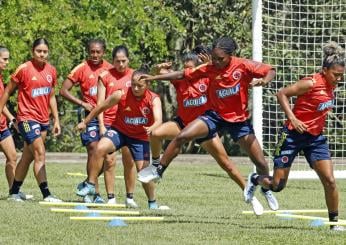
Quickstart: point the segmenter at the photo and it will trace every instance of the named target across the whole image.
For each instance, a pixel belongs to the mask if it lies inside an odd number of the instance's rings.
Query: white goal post
[[[268,87],[258,87],[253,89],[252,117],[256,135],[271,166],[272,166],[272,157],[277,141],[277,134],[283,124],[285,117],[276,99],[275,94],[280,88],[296,81],[303,77],[313,74],[321,69],[322,61],[322,46],[330,40],[336,41],[345,49],[346,27],[346,0],[340,0],[261,0],[252,0],[252,14],[253,24],[252,28],[253,44],[253,59],[259,61],[273,65],[276,70],[276,77]],[[345,81],[337,87],[336,94],[335,107],[328,117],[324,134],[328,137],[336,178],[346,178],[346,98]],[[289,178],[317,178],[315,172],[311,170],[303,155],[299,155],[295,160]]]

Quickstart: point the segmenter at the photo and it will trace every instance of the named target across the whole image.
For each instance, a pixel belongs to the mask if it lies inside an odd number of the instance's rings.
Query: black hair
[[[129,53],[128,48],[124,45],[119,45],[115,47],[114,46],[112,53],[112,57],[114,61],[114,57],[115,58],[117,53],[119,52],[123,52],[127,58],[129,57]]]
[[[201,44],[202,45],[198,45],[191,51],[194,53],[198,55],[201,54],[211,54],[211,49],[208,47]]]
[[[217,39],[213,42],[212,47],[213,49],[218,48],[222,50],[227,54],[230,55],[234,54],[235,50],[238,49],[238,46],[234,39],[229,37],[222,37]]]
[[[103,50],[105,51],[106,49],[106,45],[105,40],[98,38],[94,38],[96,39],[90,39],[87,44],[87,50],[90,51],[90,48],[92,44],[100,44]]]
[[[198,65],[199,59],[197,54],[193,52],[189,53],[187,53],[183,55],[182,59],[183,63],[190,61],[193,61],[195,65]]]
[[[329,41],[323,48],[323,53],[324,55],[322,67],[325,68],[323,67],[329,68],[335,65],[338,65],[345,66],[345,52],[343,48],[335,42],[333,41]]]
[[[5,52],[9,52],[8,48],[7,48],[4,46],[0,45],[0,53]]]
[[[49,49],[49,44],[47,40],[44,38],[40,38],[36,39],[33,43],[32,48],[33,51],[38,45],[45,44]]]
[[[148,64],[142,64],[141,67],[134,71],[132,75],[132,78],[137,75],[140,75],[149,74],[150,68]]]

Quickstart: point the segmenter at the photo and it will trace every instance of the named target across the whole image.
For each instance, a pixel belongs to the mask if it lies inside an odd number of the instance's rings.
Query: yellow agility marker
[[[73,172],[67,172],[69,173],[65,173],[69,176],[83,177],[87,177],[87,175],[79,172],[71,173]],[[115,176],[115,179],[124,179],[124,176]],[[99,176],[99,177],[103,178],[103,175]]]
[[[308,209],[304,210],[275,210],[277,211],[271,210],[267,210],[263,211],[263,214],[270,214],[287,213],[326,213],[329,211],[326,209]],[[254,214],[254,212],[252,211],[242,211],[242,214]]]
[[[51,206],[80,206],[95,207],[99,207],[116,208],[124,208],[126,207],[125,204],[114,204],[96,203],[89,203],[71,202],[46,202],[40,201],[39,203],[40,205]]]
[[[163,221],[164,217],[143,216],[121,217],[123,216],[104,216],[94,217],[76,216],[72,216],[71,215],[70,220],[89,221],[107,221],[114,220],[119,219],[117,220],[136,221]]]
[[[284,213],[280,214],[278,214],[280,213],[276,214],[276,216],[281,217],[291,218],[307,220],[319,220],[326,221],[330,220],[328,218],[312,216],[299,215],[287,214],[282,214]],[[346,222],[346,220],[339,220],[339,222]],[[338,222],[332,222],[336,224]]]
[[[73,209],[55,208],[51,208],[52,213],[53,212],[66,213],[93,213],[104,214],[108,214],[127,215],[138,215],[141,213],[138,211],[129,211],[111,210],[104,210],[86,209]]]

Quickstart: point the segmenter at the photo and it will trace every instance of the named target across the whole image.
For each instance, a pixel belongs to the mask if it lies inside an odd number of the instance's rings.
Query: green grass
[[[310,227],[309,221],[297,220],[284,220],[271,215],[265,215],[258,217],[251,215],[241,215],[241,210],[250,210],[250,206],[244,203],[241,191],[226,175],[217,165],[179,164],[175,163],[166,171],[164,180],[157,187],[157,199],[160,204],[168,206],[172,209],[168,211],[150,212],[147,208],[146,197],[139,183],[136,187],[135,199],[140,206],[141,215],[164,215],[166,222],[128,222],[128,227],[109,227],[107,221],[95,221],[85,222],[69,220],[69,214],[54,213],[50,212],[48,207],[39,206],[38,201],[42,198],[31,171],[30,171],[24,184],[23,191],[34,195],[36,200],[23,203],[6,202],[7,192],[7,186],[3,170],[0,174],[1,197],[0,204],[0,244],[345,244],[346,233],[331,233],[327,227]],[[295,181],[291,180],[284,191],[276,195],[280,203],[280,209],[324,209],[325,205],[322,187],[318,180],[310,181]],[[74,193],[75,186],[82,178],[67,176],[66,172],[84,172],[85,164],[48,164],[47,168],[50,189],[57,196],[67,201],[74,201],[78,200]],[[340,218],[346,218],[344,199],[346,195],[345,190],[345,180],[338,180],[341,201]],[[116,179],[116,194],[119,204],[124,202],[124,185],[122,180]],[[252,166],[240,165],[241,170],[245,177],[250,170]],[[257,192],[258,197],[267,210],[266,204],[262,196]],[[122,175],[122,169],[118,166],[116,175]],[[104,196],[104,188],[102,184],[101,189]],[[323,217],[328,215],[315,214]]]

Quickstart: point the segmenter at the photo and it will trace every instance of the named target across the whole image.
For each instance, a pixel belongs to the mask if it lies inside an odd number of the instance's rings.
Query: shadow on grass
[[[218,174],[214,173],[199,173],[198,175],[210,177],[224,178],[229,179],[230,177],[222,173]]]

